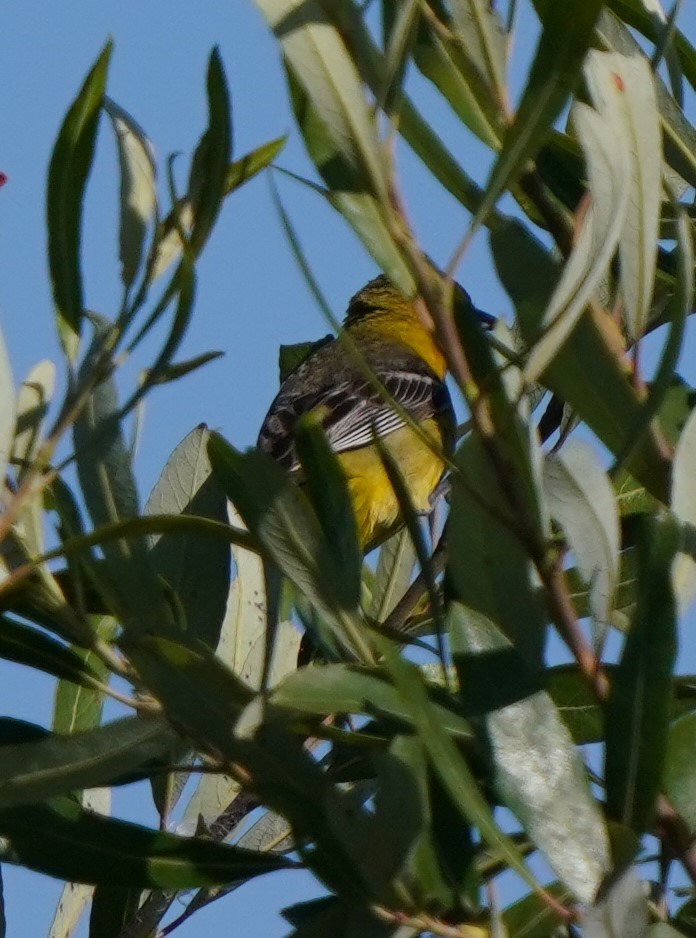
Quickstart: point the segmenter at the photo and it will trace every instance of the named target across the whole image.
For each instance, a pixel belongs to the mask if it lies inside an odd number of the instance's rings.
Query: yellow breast
[[[363,548],[368,550],[377,545],[403,523],[398,502],[377,450],[372,445],[358,449],[339,453],[337,457],[346,475]],[[427,512],[430,508],[430,498],[443,475],[444,463],[410,427],[404,427],[385,437],[383,442],[398,466],[414,507],[419,512]],[[442,447],[443,439],[439,426],[433,418],[421,423],[422,428],[433,440],[436,447]]]

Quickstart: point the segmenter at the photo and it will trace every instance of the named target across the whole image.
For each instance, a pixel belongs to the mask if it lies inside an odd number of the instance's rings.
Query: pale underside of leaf
[[[601,111],[579,104],[574,107],[573,118],[587,162],[591,201],[574,248],[543,317],[544,334],[531,351],[524,372],[526,380],[530,383],[538,379],[570,333],[600,284],[617,247],[625,219],[628,195],[629,156],[624,136],[616,133],[618,106],[610,93],[605,102],[596,102]]]
[[[590,588],[590,607],[595,620],[601,624],[609,622],[613,598],[619,577],[619,523],[615,497],[610,483],[592,448],[583,442],[573,440],[557,454],[546,456],[544,471],[544,488],[550,512],[562,527],[571,545],[581,576]]]

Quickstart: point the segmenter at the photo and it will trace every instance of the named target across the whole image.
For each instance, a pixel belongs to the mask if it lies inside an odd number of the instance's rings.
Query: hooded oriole
[[[431,332],[425,327],[412,302],[404,298],[385,276],[378,276],[351,298],[343,325],[363,358],[394,400],[432,440],[432,449],[404,420],[370,382],[340,341],[331,341],[318,347],[286,378],[270,408],[259,433],[258,448],[292,471],[300,468],[294,450],[293,435],[296,422],[302,415],[321,407],[323,428],[346,476],[356,517],[360,541],[365,551],[377,545],[401,525],[399,505],[373,440],[376,433],[395,459],[416,510],[423,512],[430,510],[430,500],[442,476],[445,465],[437,453],[452,454],[455,438],[455,415],[445,381],[446,361]],[[478,312],[487,328],[494,319]],[[468,304],[470,300],[461,288],[456,288]]]

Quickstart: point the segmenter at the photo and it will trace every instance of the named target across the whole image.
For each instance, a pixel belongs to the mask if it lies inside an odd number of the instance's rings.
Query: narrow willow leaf
[[[277,855],[255,853],[197,838],[191,839],[153,830],[127,822],[91,814],[67,798],[55,798],[43,804],[0,810],[0,833],[5,839],[4,860],[61,879],[83,883],[130,886],[143,888],[164,887],[183,889],[249,879],[273,870],[294,868],[296,864]]]
[[[341,602],[348,608],[357,608],[360,599],[361,589],[362,555],[356,518],[346,477],[333,451],[321,426],[321,419],[311,415],[299,420],[294,433],[294,442],[297,454],[304,471],[305,490],[313,506],[323,533],[327,549],[330,553],[336,569],[340,570]]]
[[[80,255],[83,197],[93,158],[95,142],[112,43],[108,43],[92,68],[63,122],[52,153],[48,174],[47,195],[47,219],[49,264],[58,331],[63,350],[70,361],[74,360],[77,352],[84,307]]]
[[[541,325],[543,335],[530,352],[524,371],[526,379],[530,382],[537,380],[570,333],[605,274],[616,249],[625,224],[629,192],[630,154],[625,135],[612,133],[615,127],[626,122],[622,93],[613,82],[608,58],[599,53],[590,53],[585,71],[586,79],[591,86],[596,111],[578,103],[573,110],[572,115],[585,156],[592,200],[575,245],[545,312]]]
[[[293,905],[283,910],[282,914],[294,928],[287,938],[321,938],[330,934],[334,938],[398,938],[411,938],[415,933],[412,929],[395,931],[393,923],[381,921],[368,910],[339,898],[332,896]],[[470,938],[484,938],[482,929],[472,930]]]
[[[380,198],[386,195],[386,178],[374,123],[369,111],[358,73],[337,30],[333,27],[319,0],[255,0],[282,47],[283,53],[310,102],[324,131],[355,179],[360,181],[359,188]]]
[[[472,435],[463,442],[457,454],[457,461],[465,484],[459,484],[454,476],[449,526],[449,554],[448,573],[454,596],[467,606],[481,613],[499,626],[533,670],[539,666],[543,653],[546,620],[532,581],[531,561],[517,536],[501,519],[509,516],[509,503],[492,469],[487,454],[479,440]]]
[[[665,86],[658,73],[652,72],[664,142],[664,157],[672,179],[672,185],[685,188],[696,184],[696,131]],[[628,56],[644,55],[643,49],[621,19],[606,8],[601,13],[597,24],[596,35],[601,47],[609,51],[614,50]],[[679,38],[684,39],[682,33]]]
[[[376,792],[374,798],[374,807],[377,830],[376,840],[380,845],[380,850],[388,855],[388,864],[393,867],[402,888],[418,906],[439,909],[453,909],[456,905],[455,883],[448,882],[440,854],[431,798],[436,788],[430,785],[429,769],[426,752],[419,737],[397,735],[392,740],[387,750],[373,753],[376,775]],[[465,842],[457,843],[458,852],[466,849]],[[461,820],[457,811],[454,821]]]
[[[402,93],[398,131],[432,174],[467,210],[473,213],[480,203],[483,191],[470,175],[466,173],[432,128],[419,112],[407,95]],[[382,53],[375,43],[366,25],[360,5],[354,0],[338,5],[325,4],[325,11],[340,32],[352,57],[360,71],[361,77],[376,98],[384,84],[386,69]],[[499,220],[498,214],[491,211],[489,220],[492,224]]]
[[[224,617],[229,586],[231,561],[229,545],[220,540],[204,538],[192,531],[189,535],[164,534],[153,539],[150,555],[154,571],[164,579],[176,595],[187,624],[187,633],[201,639],[213,648],[217,646]],[[227,499],[213,476],[207,453],[209,431],[203,425],[189,433],[172,452],[145,505],[144,515],[191,515],[227,523]]]
[[[245,848],[264,851],[269,850],[276,850],[282,852],[290,847],[292,843],[290,826],[285,818],[273,812],[266,812],[247,829],[239,839],[237,845]]]
[[[44,633],[0,614],[0,658],[22,664],[85,687],[93,687],[99,676],[78,652],[56,641]]]
[[[401,658],[395,648],[380,636],[378,642],[384,655],[386,666],[393,680],[400,699],[412,718],[416,729],[426,749],[434,771],[463,818],[479,830],[482,840],[498,852],[507,864],[536,892],[540,888],[525,865],[521,854],[514,843],[504,834],[495,821],[489,805],[481,791],[464,757],[444,730],[428,699],[426,689],[415,666]]]
[[[630,438],[631,431],[640,420],[642,402],[627,379],[622,359],[618,360],[613,350],[614,336],[603,331],[607,325],[613,329],[615,324],[586,315],[581,316],[565,344],[560,348],[543,375],[543,384],[570,404],[615,456],[622,454]],[[557,280],[558,270],[547,250],[519,222],[512,222],[491,232],[491,244],[497,269],[504,285],[514,301],[523,338],[529,343],[536,341],[540,321]],[[631,471],[660,502],[668,503],[671,463],[658,448],[652,434],[645,434],[629,461]]]
[[[209,362],[222,357],[225,353],[222,351],[210,351],[193,357],[187,360],[168,364],[161,367],[155,376],[151,370],[146,370],[144,374],[147,384],[155,384],[159,385],[175,381],[191,373]]]
[[[321,716],[338,713],[367,714],[380,713],[412,725],[414,721],[408,707],[400,698],[391,684],[378,673],[347,665],[338,664],[323,666],[319,668],[302,668],[284,678],[272,691],[270,699],[274,706],[289,712],[306,713]],[[453,706],[449,698],[441,703],[433,695],[432,706],[439,722],[445,732],[462,739],[470,739],[472,734],[469,724]]]
[[[395,285],[399,287],[406,297],[415,293],[415,282],[388,227],[380,204],[371,191],[366,191],[354,169],[343,157],[342,152],[321,120],[310,97],[295,74],[291,63],[286,63],[287,77],[294,113],[308,152],[318,171],[327,183],[329,191],[324,196],[352,227],[367,250]]]
[[[503,910],[502,919],[508,938],[547,938],[562,925],[560,918],[539,895],[533,893],[527,895]],[[554,896],[557,900],[565,905],[573,898],[568,889],[559,883],[553,883],[545,887],[547,892]]]
[[[353,595],[341,581],[343,573],[335,564],[316,517],[306,497],[279,466],[263,454],[255,451],[240,454],[216,434],[212,434],[208,447],[208,454],[219,482],[240,513],[249,529],[261,542],[279,568],[312,603],[316,605],[330,617],[341,641],[368,662],[372,656]]]
[[[626,144],[629,160],[627,187],[629,193],[619,247],[621,263],[621,282],[627,328],[634,340],[644,333],[652,300],[657,251],[657,238],[661,196],[662,166],[662,146],[654,83],[649,63],[641,56],[593,53],[589,59],[586,74],[591,95],[595,101],[609,92],[613,103],[614,126],[622,128],[619,134]]]
[[[120,411],[113,377],[107,377],[93,390],[84,408],[74,423],[73,430],[78,475],[85,503],[95,526],[124,521],[139,515],[137,490],[131,467],[131,456],[123,439],[120,422]],[[137,537],[123,538],[102,545],[112,589],[125,625],[141,628],[148,626],[161,630],[171,624],[171,612],[164,602],[162,591],[152,566],[145,540]],[[99,324],[93,344],[94,355],[98,355],[107,325]],[[89,355],[82,368],[90,367],[91,359]]]
[[[405,529],[388,539],[380,549],[371,599],[370,615],[380,622],[384,620],[402,596],[411,581],[416,558],[413,543],[408,533]]]
[[[440,30],[434,28],[430,19],[423,18],[417,33],[413,52],[414,60],[420,71],[441,93],[462,123],[467,127],[488,146],[497,151],[501,148],[504,130],[501,100],[496,90],[492,89],[486,75],[479,69],[479,64],[471,54],[466,36],[450,34],[454,23],[441,24]],[[449,20],[441,8],[439,14]],[[394,3],[395,9],[399,9],[399,3]],[[436,15],[434,10],[430,18]]]
[[[485,720],[496,789],[504,804],[518,817],[527,833],[541,851],[556,874],[582,903],[591,902],[610,865],[609,843],[601,811],[589,790],[584,764],[572,738],[551,699],[544,691],[488,713]],[[477,659],[495,655],[511,648],[509,641],[488,619],[454,603],[450,619],[452,650],[459,672],[461,687],[468,686],[467,693],[475,697],[477,688],[471,686],[469,667],[476,668]],[[510,669],[524,669],[524,661],[510,661]]]
[[[217,654],[245,683],[256,690],[261,690],[266,649],[266,617],[260,599],[264,591],[263,573],[258,557],[242,551],[235,551],[237,573],[231,588],[227,615],[224,623]],[[199,816],[209,826],[215,827],[216,820],[229,809],[240,790],[240,785],[232,776],[204,774],[200,779],[185,809],[182,823],[194,829]],[[271,689],[284,677],[295,670],[302,636],[290,621],[280,621],[277,627],[268,682]],[[259,843],[246,842],[240,845],[255,849],[263,849]],[[256,563],[259,567],[259,581],[254,580]]]
[[[472,233],[481,224],[504,190],[512,184],[541,147],[579,78],[581,65],[591,41],[593,29],[602,4],[599,0],[573,0],[565,4],[546,3],[542,20],[543,31],[535,53],[527,82],[512,125],[505,136],[502,149],[488,179],[484,198],[471,224]],[[572,17],[573,29],[568,28],[569,16]]]
[[[596,622],[600,625],[608,624],[619,577],[619,522],[616,501],[611,484],[594,451],[589,445],[576,440],[572,440],[557,453],[546,457],[544,468],[544,487],[550,513],[563,528],[575,556],[579,571],[590,590],[590,607]]]
[[[94,728],[100,724],[104,700],[104,692],[100,689],[81,686],[70,680],[62,679],[56,686],[52,723],[53,731],[60,734],[69,734]],[[109,671],[105,663],[93,652],[81,649],[75,649],[75,654],[83,661],[85,666],[95,673],[103,684],[109,683]],[[108,643],[113,641],[118,629],[116,621],[111,616],[104,616],[94,622],[94,630],[97,637]]]
[[[50,360],[43,360],[30,369],[19,390],[16,407],[16,430],[13,444],[11,461],[16,468],[18,482],[22,480],[32,465],[40,441],[44,421],[55,387],[55,366]],[[3,400],[9,400],[3,392]]]
[[[385,113],[392,118],[397,114],[407,67],[420,17],[419,3],[415,0],[409,0],[401,4],[389,24],[385,24],[385,64],[386,76],[380,96],[380,104]]]
[[[71,938],[78,926],[88,903],[92,897],[94,890],[93,886],[75,883],[66,883],[61,893],[52,922],[50,926],[47,938]]]
[[[458,40],[467,51],[483,76],[497,101],[504,102],[506,94],[506,51],[505,46],[506,38],[500,21],[495,11],[483,0],[456,0],[451,5],[452,22],[455,27]]]
[[[673,588],[679,604],[680,614],[684,613],[696,595],[696,408],[688,418],[679,437],[674,458],[674,465],[672,482],[671,507],[678,520],[685,526],[680,550],[675,560],[672,571]]]
[[[122,282],[127,290],[131,287],[140,269],[145,252],[145,244],[148,233],[157,215],[156,168],[152,146],[145,133],[131,115],[109,98],[105,96],[103,106],[112,123],[117,144],[120,173],[120,203],[119,246]]]
[[[89,938],[115,938],[124,933],[126,928],[132,930],[135,916],[138,911],[141,891],[137,889],[102,884],[93,889],[93,899],[90,910],[89,927]],[[82,889],[90,888],[82,885]]]
[[[636,29],[652,42],[659,40],[662,29],[662,23],[656,23],[654,15],[654,5],[650,5],[648,0],[610,0],[608,6],[630,26]],[[696,88],[696,51],[686,37],[679,29],[675,31],[674,42],[684,76],[692,86]]]
[[[99,727],[67,736],[53,734],[39,741],[3,747],[0,771],[0,810],[22,804],[33,803],[78,789],[112,784],[141,773],[152,762],[166,762],[176,736],[162,718],[144,719],[128,717]]]
[[[15,428],[15,393],[9,357],[2,330],[0,328],[0,399],[5,403],[0,410],[0,478],[5,479],[9,460],[12,451]]]
[[[612,681],[606,716],[606,739],[605,772],[608,812],[610,817],[626,825],[640,835],[649,827],[662,780],[662,769],[666,751],[673,669],[676,652],[676,605],[670,579],[670,572],[678,541],[678,530],[673,520],[666,515],[644,520],[638,544],[638,600],[619,665]]]
[[[161,223],[153,263],[148,277],[153,281],[160,276],[181,253],[182,245],[179,233],[179,228],[189,233],[194,215],[190,199],[182,199]],[[282,137],[270,141],[251,151],[228,166],[225,183],[225,195],[229,194],[238,188],[268,166],[283,148],[286,138]]]
[[[193,220],[189,244],[194,254],[199,254],[213,227],[226,193],[227,175],[231,157],[232,133],[229,91],[219,49],[214,48],[209,58],[206,87],[208,102],[208,126],[200,141],[192,162],[189,198],[193,208]]]

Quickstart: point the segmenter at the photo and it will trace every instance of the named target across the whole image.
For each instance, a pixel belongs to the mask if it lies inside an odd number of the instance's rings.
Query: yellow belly
[[[378,453],[373,446],[339,453],[338,459],[346,475],[356,517],[362,548],[368,550],[377,545],[401,526],[403,522],[397,500]],[[430,510],[430,498],[442,476],[444,467],[443,462],[408,426],[384,437],[384,443],[398,466],[414,507],[419,513]],[[432,437],[436,446],[441,447],[442,437],[437,423],[433,420],[423,422],[422,429]]]

